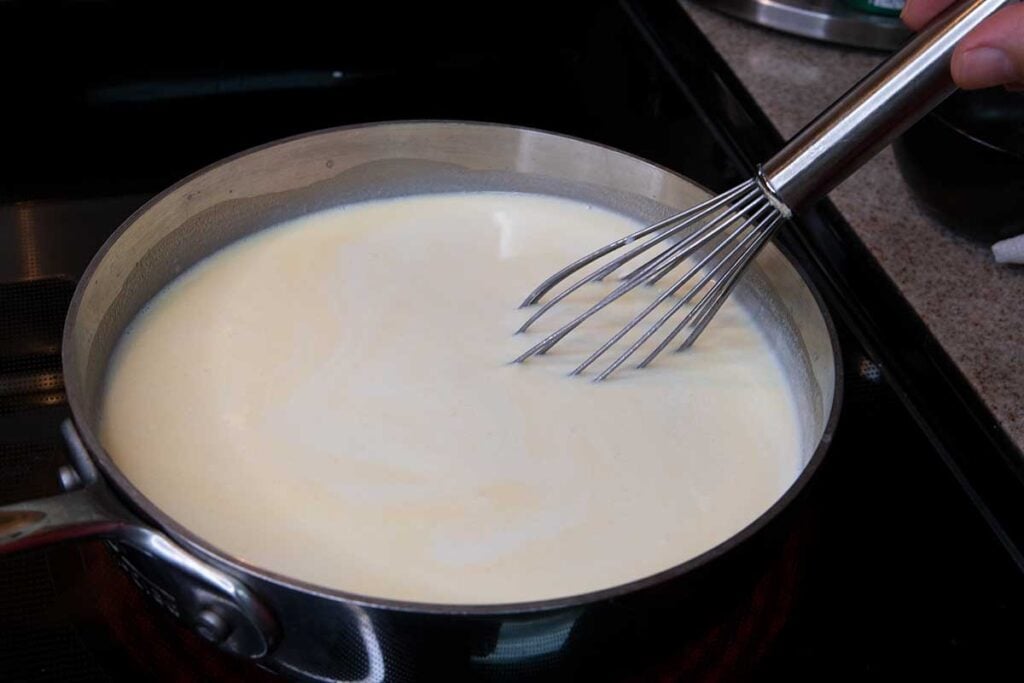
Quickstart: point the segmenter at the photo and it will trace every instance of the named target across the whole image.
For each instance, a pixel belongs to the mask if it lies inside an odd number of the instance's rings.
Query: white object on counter
[[[992,249],[996,262],[1003,263],[1024,264],[1024,234],[1015,237],[1006,239],[998,242],[992,245]]]

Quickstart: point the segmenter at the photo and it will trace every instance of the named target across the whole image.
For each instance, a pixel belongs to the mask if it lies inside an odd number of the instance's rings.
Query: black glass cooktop
[[[192,170],[250,146],[315,128],[392,119],[470,119],[537,127],[597,141],[652,159],[718,191],[745,177],[781,140],[674,0],[608,2],[523,3],[452,9],[431,5],[354,10],[346,3],[278,6],[272,16],[177,3],[0,3],[0,20],[11,39],[4,42],[5,125],[0,130],[4,162],[0,166],[0,503],[57,492],[56,468],[64,458],[57,427],[66,415],[59,358],[60,328],[76,279],[106,236],[148,197]],[[839,331],[847,386],[842,416],[829,457],[791,514],[802,541],[798,557],[764,590],[770,594],[702,653],[682,652],[669,661],[637,663],[633,679],[688,680],[871,677],[944,674],[981,681],[1022,676],[1016,650],[1024,635],[1023,488],[1018,454],[834,209],[825,203],[782,231],[778,241],[800,261],[827,301]],[[268,674],[215,653],[145,601],[96,542],[0,557],[0,679],[34,681],[261,679]]]

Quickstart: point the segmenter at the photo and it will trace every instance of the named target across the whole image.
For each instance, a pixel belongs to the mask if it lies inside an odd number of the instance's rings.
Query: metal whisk
[[[604,280],[630,263],[632,267],[609,294],[514,359],[518,363],[545,353],[591,317],[640,285],[653,285],[678,268],[686,270],[624,326],[569,374],[579,375],[659,308],[668,308],[594,379],[603,380],[649,343],[654,346],[637,365],[644,368],[685,331],[679,350],[687,349],[707,327],[740,278],[747,265],[791,213],[829,192],[893,139],[956,90],[948,71],[954,46],[981,21],[1014,0],[968,0],[947,10],[908,44],[874,70],[787,143],[782,150],[759,168],[757,176],[718,196],[611,243],[575,261],[542,282],[525,300],[522,307],[532,306],[561,282],[592,265],[594,269],[563,289],[542,306],[519,328],[522,333],[552,308],[585,285]],[[651,340],[674,318],[682,316],[657,342]]]

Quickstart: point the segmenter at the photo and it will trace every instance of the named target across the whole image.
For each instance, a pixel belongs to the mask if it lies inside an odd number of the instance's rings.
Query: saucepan
[[[291,579],[234,557],[182,526],[141,494],[107,454],[97,436],[98,409],[108,362],[117,339],[139,310],[174,277],[210,253],[250,233],[311,211],[367,199],[421,193],[479,190],[538,192],[586,201],[650,222],[707,197],[709,193],[686,179],[643,160],[603,146],[550,133],[498,125],[451,122],[400,122],[341,128],[307,134],[253,149],[208,167],[158,195],[125,221],[96,255],[78,285],[66,322],[62,352],[67,396],[73,418],[63,425],[71,464],[60,472],[65,494],[0,508],[0,551],[9,552],[68,539],[104,537],[123,568],[156,603],[177,616],[215,646],[285,675],[308,680],[381,680],[583,674],[604,678],[614,672],[637,673],[622,661],[654,661],[659,654],[716,641],[695,635],[725,609],[737,610],[737,596],[789,591],[784,581],[766,589],[753,570],[784,551],[788,513],[825,456],[838,416],[842,383],[836,334],[820,299],[795,264],[774,245],[764,249],[734,295],[759,323],[792,381],[801,418],[802,472],[781,499],[744,530],[694,559],[651,576],[606,590],[528,603],[465,606],[403,602],[352,594]]]

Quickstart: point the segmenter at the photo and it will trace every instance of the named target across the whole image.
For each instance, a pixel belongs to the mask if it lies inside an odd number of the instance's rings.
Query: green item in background
[[[845,0],[846,4],[857,10],[870,13],[892,16],[898,16],[904,7],[905,0]]]

